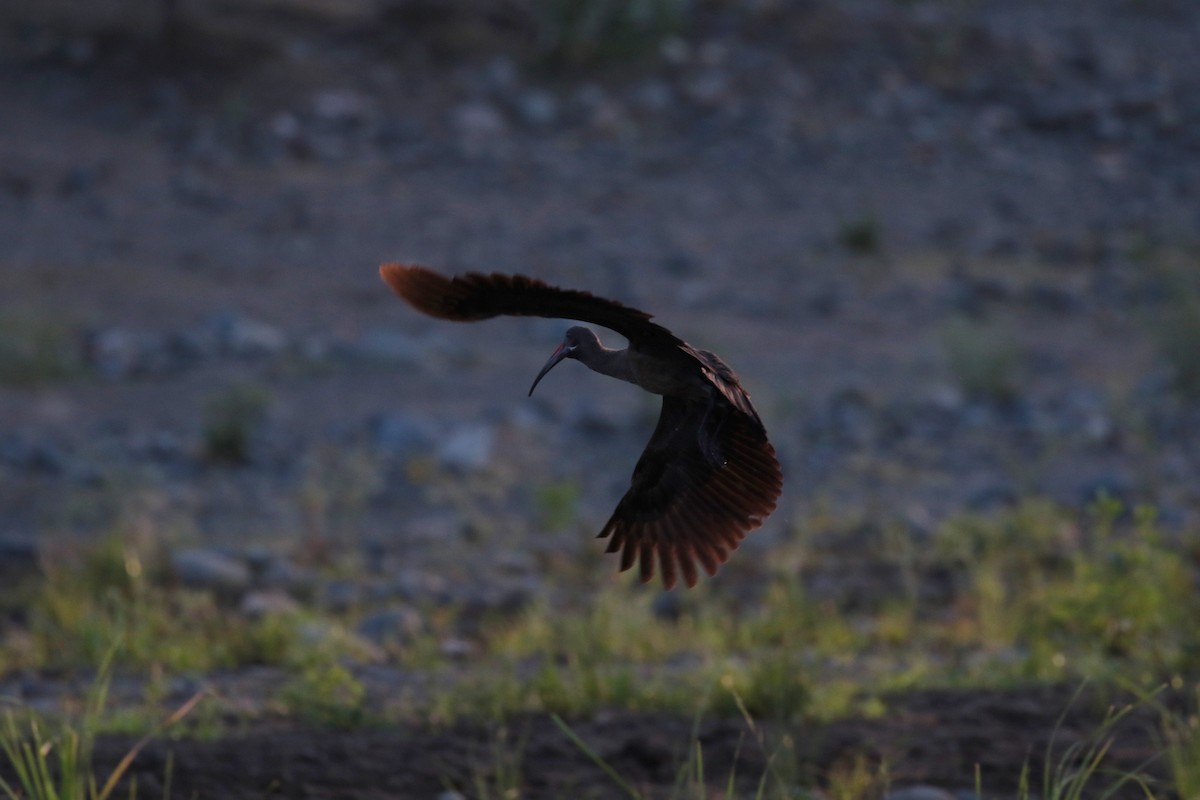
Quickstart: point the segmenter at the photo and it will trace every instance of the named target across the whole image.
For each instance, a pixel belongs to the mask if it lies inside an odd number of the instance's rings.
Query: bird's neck
[[[597,341],[593,344],[585,345],[587,352],[578,359],[592,370],[605,375],[632,383],[636,383],[630,361],[628,349],[609,349]]]

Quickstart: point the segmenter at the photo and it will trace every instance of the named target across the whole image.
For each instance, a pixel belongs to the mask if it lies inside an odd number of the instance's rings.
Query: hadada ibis
[[[659,421],[633,472],[631,485],[598,536],[609,539],[607,552],[619,552],[621,571],[639,563],[641,580],[648,583],[658,565],[665,588],[673,588],[680,574],[688,588],[697,584],[697,565],[712,577],[748,532],[760,526],[775,508],[782,488],[781,469],[757,412],[733,371],[717,355],[691,346],[651,320],[652,315],[582,291],[561,289],[522,275],[470,273],[450,278],[420,266],[387,263],[380,268],[384,281],[413,307],[434,317],[458,321],[477,321],[503,315],[532,316],[577,320],[607,327],[629,340],[627,349],[609,349],[587,327],[571,326],[533,382],[530,395],[545,375],[563,359],[576,359],[594,371],[638,385],[646,391],[663,396]]]

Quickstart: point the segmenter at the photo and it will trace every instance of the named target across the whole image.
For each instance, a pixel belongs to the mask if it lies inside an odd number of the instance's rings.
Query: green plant
[[[470,765],[473,796],[479,800],[516,800],[520,797],[525,783],[524,774],[524,760],[528,734],[528,729],[514,737],[509,725],[501,724],[493,732],[489,742],[487,757],[481,763],[473,759]]]
[[[591,747],[557,714],[550,715],[554,722],[573,744],[604,772],[624,792],[633,800],[641,800],[642,794],[630,784],[605,760]]]
[[[306,663],[316,654],[329,657],[357,654],[356,641],[346,636],[305,637],[301,628],[312,621],[313,614],[275,613],[252,619],[226,606],[212,593],[178,586],[164,566],[165,558],[158,544],[111,532],[91,542],[58,548],[45,559],[45,578],[29,602],[23,648],[17,653],[26,667],[76,668],[96,662],[116,638],[124,642],[120,656],[126,666],[174,673],[255,664],[295,666]]]
[[[707,775],[703,745],[700,738],[701,713],[695,713],[689,738],[678,765],[670,798],[697,797],[702,798],[710,796],[710,777],[721,781],[724,797],[746,796],[761,800],[769,796],[781,798],[803,798],[809,796],[801,790],[801,783],[795,769],[794,743],[790,735],[784,735],[778,747],[768,744],[766,736],[743,705],[738,704],[751,735],[763,753],[769,755],[766,763],[757,778],[739,775],[739,764],[745,738],[739,740],[729,772],[723,777]],[[557,714],[551,714],[553,722],[578,750],[603,771],[622,792],[633,800],[641,800],[646,796],[626,779]],[[741,786],[754,785],[753,794],[745,794]]]
[[[67,722],[53,725],[40,721],[32,712],[19,722],[14,711],[8,710],[0,727],[0,749],[16,777],[15,786],[0,778],[0,791],[9,800],[106,800],[111,797],[138,754],[156,737],[185,718],[203,697],[203,693],[197,693],[130,748],[101,785],[93,771],[92,758],[95,738],[103,723],[116,646],[112,646],[101,663],[97,677],[90,689],[82,718],[75,723]],[[130,797],[136,796],[136,787],[130,787]]]
[[[236,464],[247,463],[253,437],[264,420],[270,400],[270,393],[263,387],[252,385],[236,385],[212,396],[206,401],[203,434],[204,449],[207,456],[214,461]]]
[[[1176,797],[1190,799],[1200,797],[1200,684],[1194,684],[1190,700],[1180,708],[1169,707],[1163,700],[1160,692],[1149,693],[1137,692],[1143,701],[1157,710],[1160,718],[1159,731],[1161,756],[1166,766],[1169,785]],[[1185,686],[1182,677],[1176,676],[1169,683],[1170,690],[1177,692]]]
[[[79,374],[82,369],[78,346],[72,332],[56,318],[48,317],[31,318],[5,314],[0,317],[0,385],[36,386],[63,380]]]
[[[747,713],[754,716],[782,720],[795,720],[808,716],[813,696],[813,681],[797,654],[803,651],[782,648],[757,652],[739,669],[728,672],[721,678],[721,683],[731,694],[735,694]]]
[[[303,479],[297,493],[297,503],[302,512],[305,524],[313,540],[336,538],[343,535],[349,539],[365,511],[372,495],[382,487],[383,481],[379,461],[362,448],[319,447],[303,460]],[[350,568],[357,569],[362,565],[355,564]],[[354,548],[338,548],[350,551]]]
[[[321,659],[313,659],[301,672],[282,687],[280,697],[289,713],[321,725],[340,728],[352,727],[363,722],[366,717],[366,691],[362,683],[344,666]]]
[[[1200,284],[1195,280],[1195,263],[1180,263],[1164,260],[1157,268],[1166,292],[1162,305],[1149,319],[1150,328],[1159,350],[1168,365],[1175,388],[1183,395],[1190,398],[1200,397],[1200,329]]]
[[[835,763],[828,771],[826,793],[830,800],[878,800],[886,796],[889,783],[889,778],[886,763],[873,759],[861,753],[856,753]]]
[[[666,36],[679,33],[685,28],[689,0],[533,0],[533,13],[539,29],[540,51],[547,62],[554,64],[586,65],[606,61],[639,57],[651,51]]]
[[[563,480],[552,483],[546,484],[538,488],[535,499],[541,526],[546,530],[556,531],[568,529],[577,519],[577,506],[580,494],[580,485],[574,480]]]
[[[878,253],[881,243],[879,224],[874,216],[866,215],[844,222],[841,226],[839,232],[839,240],[846,249],[858,255],[872,255]]]
[[[954,317],[947,323],[943,332],[943,346],[949,370],[965,393],[971,397],[1002,403],[1012,402],[1019,394],[1018,372],[1020,363],[1019,351],[1010,335],[998,325],[982,323],[962,317]]]
[[[1070,704],[1060,718],[1046,746],[1040,792],[1033,792],[1030,787],[1030,770],[1027,762],[1019,777],[1018,800],[1082,800],[1086,798],[1105,800],[1116,795],[1126,785],[1132,783],[1139,787],[1144,797],[1154,800],[1147,781],[1140,771],[1119,773],[1112,776],[1107,786],[1097,785],[1101,778],[1109,774],[1104,765],[1115,739],[1115,728],[1134,708],[1130,705],[1109,709],[1101,725],[1086,737],[1072,743],[1055,759],[1054,751],[1065,715],[1070,708]],[[1071,703],[1076,703],[1083,688],[1082,684]]]

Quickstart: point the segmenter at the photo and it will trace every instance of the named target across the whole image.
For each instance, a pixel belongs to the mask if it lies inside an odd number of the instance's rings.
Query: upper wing
[[[688,588],[697,583],[697,561],[711,577],[750,530],[757,528],[775,507],[782,488],[781,469],[761,424],[735,407],[721,404],[707,413],[704,405],[665,395],[658,425],[634,471],[632,484],[599,536],[611,538],[607,552],[620,552],[622,571],[639,561],[642,582],[647,582],[654,576],[656,559],[666,588],[672,588],[680,571]],[[701,426],[705,427],[704,435],[716,437],[724,464],[717,464],[701,450]]]
[[[449,278],[421,266],[385,263],[380,269],[381,276],[395,292],[416,308],[431,316],[458,321],[477,321],[501,315],[532,316],[572,319],[600,325],[615,331],[632,342],[683,345],[681,341],[666,329],[650,321],[650,314],[586,292],[553,287],[539,280],[520,275],[470,273]]]

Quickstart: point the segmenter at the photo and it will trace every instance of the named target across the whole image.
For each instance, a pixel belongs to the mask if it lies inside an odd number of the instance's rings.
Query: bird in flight
[[[561,289],[522,275],[470,273],[449,278],[421,266],[392,263],[381,266],[381,278],[410,305],[431,316],[454,321],[477,321],[505,315],[559,318],[587,322],[613,330],[629,341],[627,349],[607,349],[589,327],[571,326],[533,382],[529,394],[555,365],[565,359],[576,359],[594,371],[638,385],[646,391],[663,396],[659,421],[633,472],[631,485],[598,536],[610,539],[606,552],[619,553],[622,572],[638,562],[642,583],[651,581],[657,564],[665,588],[673,589],[680,574],[688,588],[697,584],[697,565],[712,577],[748,533],[761,525],[774,509],[782,489],[782,472],[761,420],[734,372],[715,354],[691,346],[651,320],[651,315],[584,291]]]

